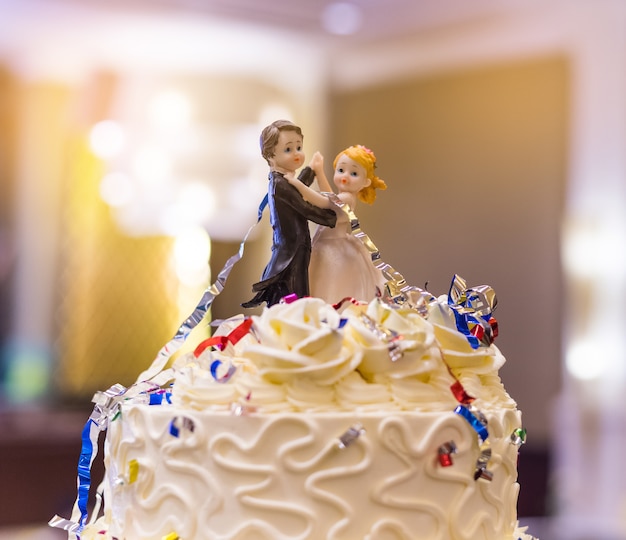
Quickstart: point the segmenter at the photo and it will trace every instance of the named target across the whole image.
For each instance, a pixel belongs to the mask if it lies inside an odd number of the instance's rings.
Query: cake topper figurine
[[[310,165],[304,168],[296,180],[295,173],[304,163],[305,157],[302,149],[303,139],[301,128],[286,120],[277,120],[262,130],[260,141],[262,155],[270,166],[268,190],[268,203],[273,234],[272,255],[262,275],[261,280],[253,285],[253,290],[256,294],[251,300],[242,304],[243,307],[254,307],[266,302],[267,307],[277,303],[288,294],[295,294],[300,297],[309,296],[309,280],[308,269],[311,252],[311,241],[308,226],[309,220],[327,227],[334,227],[337,217],[333,209],[317,206],[305,200],[293,183],[300,182],[304,185],[310,185],[323,164],[321,156],[318,152],[313,156]]]
[[[358,199],[371,205],[376,200],[376,189],[386,189],[386,183],[375,174],[376,158],[371,150],[361,145],[355,145],[342,150],[336,157],[333,164],[334,170],[333,180],[338,192],[335,197],[322,170],[318,170],[317,177],[320,188],[329,193],[319,193],[306,186],[292,182],[306,200],[321,207],[334,209],[338,217],[336,227],[332,229],[322,226],[317,229],[312,242],[312,252],[309,270],[311,294],[330,303],[336,302],[347,296],[362,301],[370,301],[384,289],[387,280],[379,269],[373,264],[371,255],[361,240],[352,234],[349,212],[340,206],[345,205],[354,212]]]

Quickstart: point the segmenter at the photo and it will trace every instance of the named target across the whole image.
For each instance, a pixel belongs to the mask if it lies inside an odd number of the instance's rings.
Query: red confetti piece
[[[499,329],[498,324],[496,319],[492,316],[489,320],[488,322],[492,330],[492,336],[494,340],[498,337],[499,333]]]
[[[352,297],[346,297],[331,306],[336,310],[338,310],[344,303],[349,302],[355,305],[362,305],[363,303],[359,301]]]
[[[246,318],[243,322],[234,329],[226,336],[214,336],[203,341],[196,347],[193,353],[196,358],[200,356],[208,347],[215,347],[221,351],[226,347],[228,343],[232,343],[234,345],[248,334],[253,322],[251,318]]]
[[[457,448],[455,442],[451,440],[441,445],[438,449],[438,458],[439,462],[442,467],[448,467],[453,465],[452,453],[453,454],[457,453]]]
[[[459,403],[464,404],[469,404],[473,402],[475,398],[469,395],[465,390],[461,382],[457,378],[450,388],[453,394]]]
[[[470,333],[474,336],[480,341],[483,339],[485,332],[484,327],[478,324],[475,324],[472,329],[471,327]]]

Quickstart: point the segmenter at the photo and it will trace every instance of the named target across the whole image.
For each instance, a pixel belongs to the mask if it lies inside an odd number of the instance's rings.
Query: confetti
[[[438,449],[438,458],[439,462],[442,467],[448,467],[453,465],[452,455],[457,453],[457,448],[455,442],[451,440],[441,445]]]
[[[527,435],[526,429],[522,428],[518,428],[511,434],[510,439],[511,443],[518,446],[518,447],[526,443],[526,439]]]
[[[403,352],[401,347],[398,342],[400,340],[404,337],[395,331],[387,328],[382,325],[377,323],[369,316],[363,313],[360,317],[361,321],[367,329],[371,331],[379,340],[387,344],[388,349],[391,361],[395,362],[402,358]]]
[[[340,449],[344,449],[353,443],[358,438],[365,433],[365,429],[363,428],[362,424],[358,423],[351,427],[342,434],[339,438],[338,446]]]
[[[491,457],[492,452],[490,447],[488,443],[484,443],[481,447],[481,453],[477,461],[476,469],[474,477],[475,480],[482,479],[489,481],[493,481],[493,473],[487,470],[487,464]]]
[[[466,392],[461,382],[455,377],[455,381],[450,388],[458,402],[464,405],[468,405],[472,403],[475,399]],[[454,378],[454,376],[449,368],[450,373]]]
[[[220,367],[225,364],[221,360],[217,359],[211,363],[210,370],[211,374],[215,380],[219,383],[224,383],[228,382],[235,373],[237,369],[235,365],[229,362],[227,371],[220,376],[218,371]]]
[[[455,274],[451,283],[448,295],[448,305],[453,311],[458,331],[464,334],[471,346],[475,349],[481,345],[488,346],[492,344],[498,334],[497,320],[491,315],[497,305],[497,298],[494,291],[490,286],[484,285],[468,288],[464,279]]]
[[[193,420],[187,417],[183,416],[176,416],[171,420],[169,427],[169,432],[172,436],[176,437],[180,436],[182,430],[193,433],[195,428],[195,424]]]
[[[137,479],[139,471],[139,465],[138,460],[134,459],[129,462],[128,466],[129,470],[128,477],[128,483],[130,484],[134,483]]]
[[[463,405],[459,405],[454,411],[454,413],[458,414],[467,420],[471,427],[475,430],[482,441],[486,440],[488,436],[488,432],[486,424],[486,420],[482,414],[478,413],[474,413],[467,407]]]

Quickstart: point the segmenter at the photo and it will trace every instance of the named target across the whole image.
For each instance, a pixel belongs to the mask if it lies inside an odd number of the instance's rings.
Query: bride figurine
[[[370,301],[384,290],[385,280],[381,272],[372,263],[371,254],[359,239],[352,234],[348,212],[334,201],[334,197],[329,183],[323,172],[323,158],[317,152],[312,161],[312,167],[315,171],[322,194],[317,192],[299,182],[293,182],[305,199],[317,206],[324,208],[332,208],[337,213],[337,223],[333,229],[320,225],[314,234],[309,268],[310,294],[332,304],[338,302],[347,297],[360,301]],[[358,199],[371,205],[376,197],[376,189],[386,189],[386,183],[375,174],[376,158],[371,150],[361,145],[356,145],[345,149],[338,154],[333,162],[334,170],[333,180],[338,192],[336,197],[354,213]]]

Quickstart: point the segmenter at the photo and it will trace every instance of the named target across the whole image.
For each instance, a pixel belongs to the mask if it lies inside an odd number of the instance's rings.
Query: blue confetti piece
[[[461,416],[466,419],[471,426],[477,433],[482,441],[485,441],[488,437],[488,431],[485,425],[466,407],[462,405],[460,405],[453,411]]]

